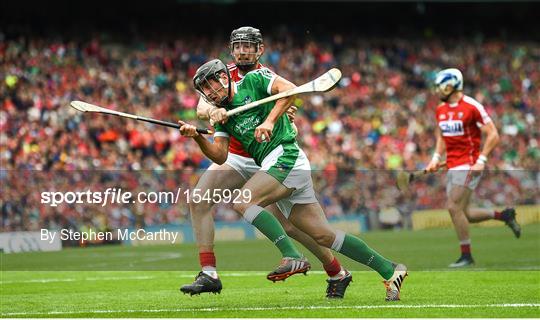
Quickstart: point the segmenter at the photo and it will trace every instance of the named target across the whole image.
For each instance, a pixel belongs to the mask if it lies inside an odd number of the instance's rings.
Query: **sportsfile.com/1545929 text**
[[[41,204],[56,207],[60,204],[97,204],[103,206],[110,204],[159,203],[170,203],[175,204],[180,202],[193,203],[200,203],[204,202],[213,203],[249,203],[251,200],[251,190],[247,189],[216,189],[210,190],[179,188],[174,191],[159,191],[141,192],[133,193],[129,191],[125,191],[120,188],[108,188],[103,191],[93,191],[89,190],[83,191],[70,191],[66,192],[52,191],[45,191],[41,192]]]

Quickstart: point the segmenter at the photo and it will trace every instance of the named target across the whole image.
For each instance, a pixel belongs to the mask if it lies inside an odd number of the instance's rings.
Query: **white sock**
[[[253,223],[253,222],[256,218],[256,217],[265,209],[257,205],[253,205],[249,207],[244,214],[244,219],[251,224]]]
[[[218,277],[217,270],[215,267],[211,266],[205,266],[202,268],[202,272],[207,275],[215,279],[219,278]]]
[[[333,243],[331,247],[334,251],[338,252],[340,251],[344,241],[345,234],[346,233],[340,230],[336,230],[335,233],[335,238]]]
[[[346,276],[346,271],[342,268],[344,267],[341,267],[341,271],[337,274],[329,278],[331,280],[337,280],[341,279]]]

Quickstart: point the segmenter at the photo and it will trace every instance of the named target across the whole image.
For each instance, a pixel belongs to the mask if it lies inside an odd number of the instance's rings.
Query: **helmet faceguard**
[[[193,83],[194,87],[201,97],[210,104],[222,107],[226,106],[231,95],[232,86],[231,83],[231,78],[228,69],[224,63],[218,59],[214,59],[204,64],[198,68],[193,79]],[[227,94],[220,98],[222,89],[227,89]]]
[[[232,31],[230,38],[230,53],[235,63],[240,70],[247,72],[251,70],[256,66],[263,51],[262,36],[260,30],[252,27],[242,27]]]

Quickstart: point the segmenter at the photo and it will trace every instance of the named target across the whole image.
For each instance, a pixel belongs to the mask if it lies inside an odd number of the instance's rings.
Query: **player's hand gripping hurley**
[[[234,109],[227,111],[227,117],[252,109],[263,104],[298,94],[318,92],[326,92],[332,90],[337,84],[343,75],[340,70],[336,68],[333,68],[315,79],[302,85],[280,93],[255,101]],[[211,120],[212,125],[215,123]]]
[[[415,180],[416,180],[429,173],[431,173],[426,170],[423,170],[419,171],[412,172],[404,171],[400,171],[397,176],[396,183],[398,189],[402,191],[407,191],[411,183]],[[438,164],[438,169],[439,169],[446,166],[445,162]]]
[[[70,106],[77,110],[81,112],[89,112],[107,114],[142,121],[169,127],[179,129],[180,125],[176,123],[158,120],[146,117],[131,114],[117,111],[105,108],[85,102],[81,101],[71,101]],[[201,134],[212,134],[212,131],[204,128],[197,128],[197,132]]]

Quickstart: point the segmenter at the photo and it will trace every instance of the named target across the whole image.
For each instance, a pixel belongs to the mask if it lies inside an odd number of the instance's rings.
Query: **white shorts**
[[[286,187],[294,190],[288,198],[280,200],[276,204],[286,218],[289,218],[293,205],[297,203],[303,204],[315,203],[319,201],[316,199],[311,175],[311,169],[309,161],[303,150],[299,148],[297,144],[292,145],[294,146],[289,145],[284,148],[282,144],[267,155],[263,160],[261,170],[273,176]],[[291,168],[281,166],[279,165],[288,163],[293,167]],[[282,175],[278,173],[276,178],[276,171],[281,171],[286,173]],[[295,156],[290,156],[291,152]]]
[[[246,181],[250,179],[253,175],[261,169],[255,162],[253,158],[249,158],[232,153],[228,152],[228,157],[225,163],[231,167],[243,177]],[[276,204],[278,208],[287,219],[290,215],[293,204],[289,203],[285,200],[282,200]]]
[[[463,186],[473,190],[477,187],[481,179],[481,175],[476,176],[472,175],[471,166],[466,164],[449,169],[447,173],[447,184],[446,189],[447,195],[449,195],[454,185]]]
[[[231,167],[241,175],[246,181],[250,179],[256,172],[260,170],[260,168],[255,162],[253,158],[244,157],[230,152],[229,151],[227,159],[225,163]]]

